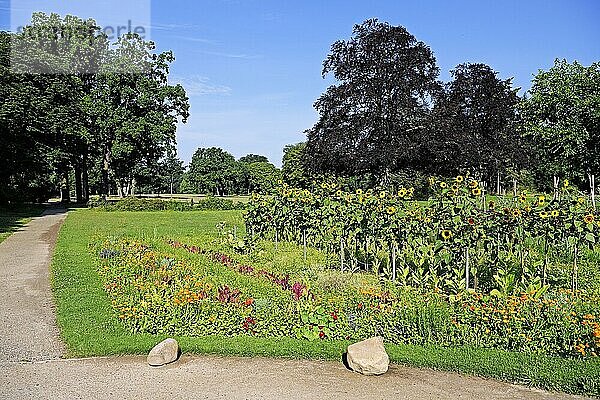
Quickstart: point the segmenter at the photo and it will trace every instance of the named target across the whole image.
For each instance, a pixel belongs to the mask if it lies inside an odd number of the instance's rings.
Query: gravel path
[[[66,216],[66,210],[58,208],[50,208],[4,241],[0,245],[0,364],[8,362],[49,360],[60,358],[64,349],[59,337],[55,321],[54,305],[49,283],[49,267],[51,256],[59,229]]]
[[[51,209],[0,244],[0,399],[283,399],[535,399],[576,399],[581,397],[550,393],[501,382],[451,373],[395,366],[385,375],[378,377],[365,377],[347,370],[341,362],[303,361],[274,359],[202,356],[196,357],[184,356],[176,363],[160,368],[149,368],[144,357],[120,357],[81,359],[59,359],[64,352],[56,326],[48,272],[52,250],[60,227],[66,216],[65,210]]]
[[[7,369],[0,369],[0,398],[15,399],[191,399],[350,399],[354,400],[367,399],[505,399],[576,399],[577,397],[550,393],[494,381],[451,373],[392,366],[389,372],[380,377],[367,377],[348,371],[341,363],[254,358],[220,357],[190,357],[184,356],[177,363],[159,368],[153,368],[146,365],[144,357],[120,357],[77,360],[61,360],[42,363],[16,364]]]

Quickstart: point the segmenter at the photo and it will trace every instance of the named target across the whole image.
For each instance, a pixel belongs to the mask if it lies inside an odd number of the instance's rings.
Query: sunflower
[[[531,212],[532,209],[531,206],[527,205],[525,208],[525,211],[530,212]]]
[[[539,213],[539,216],[543,219],[548,218],[549,214],[548,212],[544,211],[543,211]]]
[[[280,186],[283,182],[280,178],[277,182]]]
[[[518,209],[514,209],[512,212],[512,216],[515,217],[515,218],[520,216],[521,215],[521,211]]]
[[[328,188],[328,185],[325,183],[321,183],[321,188],[325,190],[326,189]]]
[[[432,186],[435,184],[435,177],[429,177],[429,185]]]
[[[427,218],[429,217],[423,219],[425,220],[422,220],[426,223],[430,223],[432,221],[431,218]],[[600,225],[600,222],[599,223]]]
[[[555,218],[559,216],[560,215],[560,211],[558,210],[552,210],[550,214],[551,216]]]
[[[519,196],[519,200],[521,203],[525,203],[527,199],[526,195],[522,194]]]
[[[584,217],[584,222],[586,222],[588,224],[592,224],[594,221],[594,215],[590,214],[589,214]]]
[[[472,194],[475,196],[478,196],[482,194],[482,190],[479,188],[475,188],[472,190]]]
[[[452,232],[449,230],[442,230],[441,235],[444,240],[447,240],[451,238],[452,236]]]
[[[475,223],[475,221],[471,216],[467,221],[469,225],[474,225]]]
[[[538,197],[538,201],[537,205],[539,206],[543,206],[544,205],[546,200],[545,195],[544,197],[543,195]]]
[[[385,191],[381,191],[379,195],[379,197],[383,199],[384,198],[386,197],[386,193]]]
[[[447,184],[444,182],[440,182],[440,187],[443,188],[447,188]]]
[[[472,189],[474,189],[478,187],[478,182],[474,180],[469,183],[469,187]]]
[[[458,175],[455,179],[455,181],[458,183],[462,183],[464,181],[464,177],[459,175],[459,177]]]
[[[495,202],[493,201],[489,201],[488,208],[493,209],[495,208]]]
[[[585,202],[585,198],[583,197],[579,197],[578,199],[578,203],[580,204],[584,204]]]
[[[393,206],[389,206],[391,207],[388,207],[386,211],[390,215],[394,214],[396,212],[396,208]]]
[[[565,188],[568,188],[569,186],[569,181],[570,180],[566,179],[563,184],[564,189]]]
[[[337,197],[341,197],[342,196],[342,192],[341,190],[337,190],[336,195]]]
[[[408,192],[405,188],[401,188],[398,193],[398,196],[401,197],[405,197],[408,193]]]
[[[356,192],[357,195],[361,195],[363,194],[363,190],[361,189],[357,189]]]

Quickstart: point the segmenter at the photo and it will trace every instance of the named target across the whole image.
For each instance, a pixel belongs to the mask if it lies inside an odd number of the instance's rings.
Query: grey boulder
[[[154,347],[150,352],[147,357],[147,361],[150,366],[161,366],[176,361],[179,355],[179,347],[178,342],[174,339],[169,338],[161,342]]]
[[[379,337],[374,337],[348,346],[347,351],[347,362],[349,367],[354,371],[364,375],[380,375],[386,373],[389,367],[389,357],[383,345],[383,338]]]

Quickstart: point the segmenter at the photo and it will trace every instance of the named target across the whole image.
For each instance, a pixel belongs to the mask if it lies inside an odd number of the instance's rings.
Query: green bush
[[[190,202],[191,203],[172,200],[150,199],[144,199],[133,197],[129,197],[115,201],[109,201],[100,199],[96,200],[90,200],[88,207],[110,212],[117,211],[180,211],[211,210],[217,211],[226,210],[239,210],[245,208],[245,204],[241,202],[225,199],[210,197],[201,200],[196,203]]]

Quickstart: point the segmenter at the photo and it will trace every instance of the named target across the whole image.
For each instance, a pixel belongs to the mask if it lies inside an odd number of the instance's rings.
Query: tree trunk
[[[555,175],[554,177],[553,175],[553,182],[554,192],[553,199],[556,200],[558,199],[558,195],[559,191],[558,189],[560,180],[560,178]]]
[[[109,195],[109,190],[110,186],[109,179],[109,175],[111,160],[111,154],[110,150],[107,146],[105,149],[104,156],[102,174],[102,192],[101,194],[104,199]]]
[[[82,175],[81,158],[78,156],[74,164],[75,187],[76,201],[79,205],[84,202]]]
[[[70,185],[69,172],[70,172],[68,168],[66,168],[63,172],[63,176],[61,186],[61,202],[64,203],[70,203]]]
[[[513,178],[513,194],[516,198],[517,194],[518,190],[517,191],[518,187],[518,183],[516,178]]]
[[[595,174],[589,173],[588,174],[590,189],[590,193],[592,204],[594,210],[596,209],[595,198]]]
[[[88,202],[89,200],[90,194],[89,185],[88,164],[88,160],[87,151],[83,153],[82,162],[81,169],[82,167],[82,180],[83,198],[84,202]]]
[[[501,193],[501,182],[500,171],[497,171],[497,186],[496,191],[497,195],[500,195]]]

